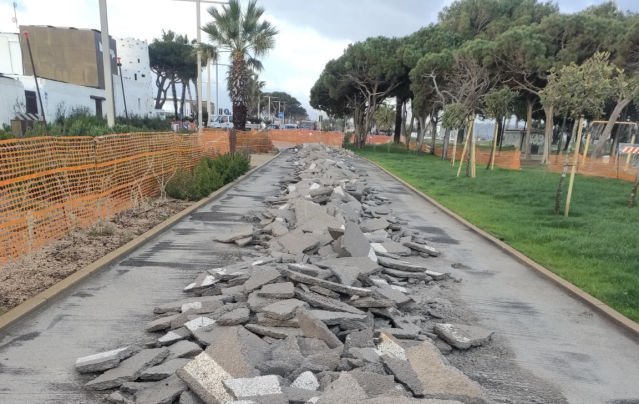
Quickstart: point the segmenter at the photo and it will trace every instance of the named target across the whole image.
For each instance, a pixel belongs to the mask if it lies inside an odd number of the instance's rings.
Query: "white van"
[[[211,127],[213,128],[217,128],[228,129],[233,128],[233,116],[231,115],[221,115],[219,116],[218,116],[216,121],[212,123]]]

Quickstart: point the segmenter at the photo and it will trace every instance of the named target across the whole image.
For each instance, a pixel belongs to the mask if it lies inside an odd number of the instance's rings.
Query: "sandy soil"
[[[78,229],[67,236],[15,261],[0,267],[0,314],[16,306],[105,255],[162,222],[171,216],[191,205],[189,202],[167,198],[162,200],[158,199],[151,200],[141,206],[121,213],[107,220],[101,221],[86,229]]]

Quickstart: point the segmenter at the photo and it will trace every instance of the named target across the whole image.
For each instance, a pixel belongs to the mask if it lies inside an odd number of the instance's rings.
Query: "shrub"
[[[232,154],[224,154],[212,160],[208,159],[210,166],[215,168],[221,175],[224,181],[224,184],[230,183],[245,173],[250,170],[250,156],[239,152]]]

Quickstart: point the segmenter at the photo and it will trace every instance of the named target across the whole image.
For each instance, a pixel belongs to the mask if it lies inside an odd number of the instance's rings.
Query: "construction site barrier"
[[[394,141],[394,137],[393,136],[373,135],[368,135],[366,138],[366,144],[375,145],[384,144],[389,143]]]
[[[299,130],[271,130],[267,132],[271,141],[274,146],[283,147],[288,147],[308,143],[323,143],[327,145],[341,147],[343,140],[343,134],[339,132],[324,132],[301,129]]]
[[[594,177],[611,178],[633,182],[636,180],[639,170],[632,165],[626,164],[626,156],[617,156],[595,159],[585,158],[581,153],[578,158],[578,162],[576,172],[582,175]],[[547,166],[549,172],[562,172],[565,164],[565,155],[561,156],[551,156]],[[569,156],[569,172],[574,162],[574,154]]]
[[[520,158],[521,152],[517,150],[500,151],[497,149],[495,157],[495,165],[502,168],[517,170],[521,169],[520,162]],[[488,149],[481,149],[475,146],[475,154],[476,164],[482,164],[487,165],[490,159],[491,151]],[[457,145],[457,148],[453,148],[452,143],[447,150],[447,158],[452,159],[454,152],[456,162],[462,158],[463,149],[462,145]],[[434,154],[441,157],[443,153],[443,147],[436,147]],[[424,153],[430,153],[430,146],[427,145],[423,145],[422,149]],[[411,143],[409,147],[412,150],[417,150],[417,143]],[[469,154],[467,150],[467,159]]]

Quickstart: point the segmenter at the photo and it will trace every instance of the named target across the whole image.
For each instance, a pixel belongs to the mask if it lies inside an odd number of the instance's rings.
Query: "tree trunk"
[[[557,155],[560,154],[562,141],[566,126],[567,115],[568,114],[564,115],[561,127],[559,134],[558,145],[557,150],[558,148]]]
[[[437,134],[437,113],[435,112],[434,111],[431,117],[431,148],[430,153],[431,155],[435,155],[436,134]]]
[[[400,143],[401,139],[402,114],[403,99],[402,101],[400,96],[396,97],[396,111],[395,118],[394,139],[394,143]]]
[[[541,164],[548,164],[549,162],[550,148],[550,144],[552,136],[554,123],[553,120],[553,109],[554,111],[553,105],[549,107],[545,107],[544,109],[546,116],[545,138],[544,143],[544,148],[542,157]]]
[[[526,132],[524,144],[525,152],[525,160],[531,160],[531,140],[532,118],[532,113],[533,105],[532,101],[527,99],[526,103],[527,105],[527,117]]]
[[[195,94],[196,92],[196,106],[194,111],[195,118],[197,121],[197,125],[198,129],[202,128],[203,126],[202,122],[199,121],[203,119],[204,110],[202,113],[202,117],[198,116],[199,114],[200,106],[201,104],[199,91],[197,91],[197,77],[194,81],[194,84],[196,89]],[[192,100],[190,89],[190,84],[188,88],[189,92],[189,96]],[[244,104],[245,112],[246,110],[246,105],[248,104]],[[246,116],[245,114],[244,123],[246,120]]]
[[[629,208],[633,208],[635,203],[636,194],[639,187],[639,174],[638,172],[634,185],[632,189],[628,206]]]
[[[610,116],[610,117],[601,136],[600,136],[598,141],[592,153],[591,157],[597,159],[604,149],[605,144],[609,137],[619,116],[623,110],[633,99],[627,98],[618,102]]]
[[[445,129],[444,137],[443,141],[443,145],[442,160],[447,160],[447,156],[449,147],[450,135],[450,129]]]
[[[246,63],[242,54],[233,54],[230,71],[228,72],[229,78],[228,82],[230,87],[229,92],[230,98],[233,104],[233,123],[236,130],[244,131],[246,126],[247,114],[248,88],[248,73]]]
[[[560,179],[556,196],[554,212],[555,216],[559,215],[561,198],[563,187],[568,169],[569,163],[569,151],[566,154],[564,167]],[[573,126],[572,134],[571,138],[575,138],[576,132],[577,130],[578,120],[576,120]],[[570,142],[569,138],[566,143],[567,148]]]
[[[181,98],[180,102],[181,102],[179,111],[180,109],[181,121],[185,120],[184,119],[185,108],[186,88],[187,88],[183,80],[182,83],[182,87]]]
[[[175,81],[172,81],[171,85],[172,89],[173,101],[174,105],[175,119],[176,121],[179,117],[178,110],[178,106],[177,93],[175,85]]]
[[[425,117],[421,116],[419,117],[418,118],[418,129],[417,150],[417,155],[421,155],[424,140],[426,132],[426,121]]]
[[[157,92],[157,96],[155,100],[155,104],[154,108],[157,109],[162,109],[163,106],[166,100],[166,95],[167,91],[164,88],[167,78],[163,76],[158,76],[157,81],[156,79],[156,84],[158,88]]]

